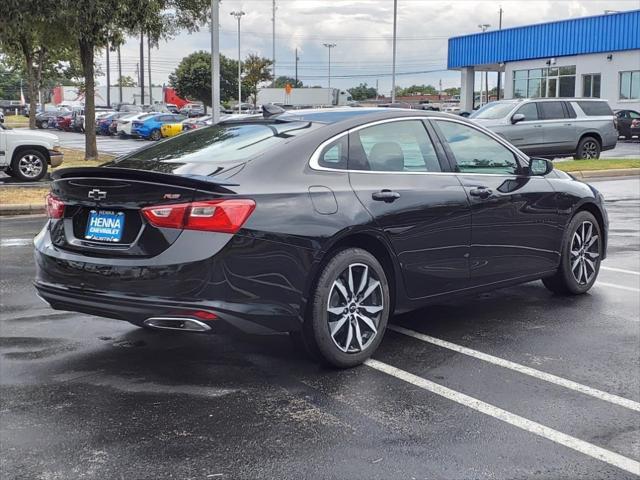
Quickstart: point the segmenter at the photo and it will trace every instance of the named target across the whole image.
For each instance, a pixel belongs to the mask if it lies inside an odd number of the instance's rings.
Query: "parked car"
[[[172,114],[168,114],[155,114],[145,118],[141,118],[132,122],[131,133],[133,136],[137,136],[145,139],[158,140],[162,138],[161,130],[162,124],[173,123],[178,123],[183,121],[185,117],[181,115]]]
[[[43,129],[51,128],[55,128],[57,123],[57,116],[63,115],[71,113],[71,110],[64,108],[56,108],[51,110],[46,110],[36,115],[36,127]]]
[[[15,130],[0,124],[0,170],[20,181],[37,181],[43,178],[47,172],[48,166],[56,167],[62,164],[64,156],[60,149],[60,145],[58,137],[52,134],[24,129]]]
[[[625,139],[640,138],[640,113],[633,110],[616,110],[615,113],[617,121],[617,127],[619,135]]]
[[[99,135],[111,135],[116,133],[117,120],[129,114],[128,112],[110,112],[100,116],[96,121],[96,133]]]
[[[73,112],[69,112],[62,115],[58,115],[56,119],[56,129],[64,131],[71,131],[71,127],[73,116]]]
[[[201,104],[194,103],[190,103],[185,105],[182,109],[181,108],[179,113],[187,117],[194,117],[203,116],[205,113],[204,106]]]
[[[139,105],[132,104],[128,103],[119,103],[115,104],[114,110],[119,112],[138,113],[142,112],[142,107]]]
[[[132,135],[132,122],[135,120],[142,120],[152,116],[154,114],[146,113],[131,113],[122,117],[118,118],[116,126],[116,133],[121,137],[126,137]]]
[[[188,118],[182,122],[184,130],[189,130],[194,129],[212,125],[212,115],[204,115],[206,116]]]
[[[179,134],[188,129],[184,127],[183,122],[178,123],[168,123],[162,124],[161,129],[161,135],[163,138],[167,138],[175,136]]]
[[[252,333],[292,332],[292,338],[328,363],[342,368],[360,364],[377,350],[391,315],[437,302],[543,278],[546,287],[559,294],[583,294],[593,286],[606,253],[608,222],[603,197],[595,188],[554,169],[550,160],[529,158],[498,135],[464,118],[435,112],[376,108],[311,110],[280,113],[268,107],[263,118],[232,120],[186,133],[125,155],[99,168],[75,168],[55,172],[48,202],[49,221],[35,238],[36,290],[54,308],[125,320],[149,328],[214,333],[222,322]]]
[[[4,123],[5,119],[4,112],[2,111],[0,111],[0,123]]]
[[[488,104],[471,114],[469,118],[502,136],[528,155],[550,158],[572,156],[577,159],[592,159],[599,158],[601,151],[615,148],[618,137],[614,115],[606,100],[581,98],[577,99],[561,98],[545,98],[494,101]]]

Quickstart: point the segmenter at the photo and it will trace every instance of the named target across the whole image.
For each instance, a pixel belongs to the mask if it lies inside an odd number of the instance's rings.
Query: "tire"
[[[599,271],[602,253],[602,235],[600,227],[594,216],[590,212],[582,211],[576,214],[569,224],[565,237],[561,254],[561,262],[557,271],[553,276],[541,279],[545,286],[552,292],[563,295],[578,295],[586,293],[596,281]],[[586,239],[587,247],[583,247]]]
[[[599,141],[595,137],[586,136],[581,139],[578,145],[577,151],[575,155],[574,154],[574,159],[578,160],[589,159],[598,159],[600,155],[601,151],[601,146]]]
[[[349,248],[337,252],[326,264],[320,274],[311,298],[308,315],[304,323],[301,336],[308,352],[325,363],[338,368],[349,368],[361,364],[375,352],[383,338],[391,308],[388,282],[383,268],[373,255],[363,249]],[[349,281],[349,273],[352,277],[351,287]],[[294,342],[298,335],[293,335]]]
[[[11,164],[11,169],[14,177],[20,181],[31,182],[35,182],[40,180],[46,175],[48,166],[48,160],[44,154],[37,150],[28,149],[26,150],[22,150],[16,153]]]
[[[153,129],[150,135],[150,139],[156,141],[160,140],[162,137],[161,131],[157,129]]]
[[[15,175],[11,169],[9,168],[7,168],[4,172],[5,174],[11,177],[15,177]]]
[[[45,120],[41,122],[40,127],[42,129],[48,129],[49,127],[49,122]]]

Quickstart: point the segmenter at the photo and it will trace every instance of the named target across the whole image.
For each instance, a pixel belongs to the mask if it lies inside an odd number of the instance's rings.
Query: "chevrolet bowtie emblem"
[[[107,194],[105,191],[102,191],[98,189],[93,189],[88,192],[88,197],[94,200],[101,200],[105,198],[106,198]]]

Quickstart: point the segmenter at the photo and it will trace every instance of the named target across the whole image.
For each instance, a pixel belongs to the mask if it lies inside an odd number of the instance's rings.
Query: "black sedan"
[[[639,138],[640,136],[640,113],[633,110],[616,110],[615,112],[617,123],[617,128],[620,136],[626,139]]]
[[[330,109],[283,113],[266,108],[264,116],[233,120],[192,131],[121,157],[99,168],[71,168],[55,172],[47,202],[49,221],[35,240],[38,294],[54,308],[120,319],[148,328],[211,332],[226,324],[254,334],[289,333],[315,356],[336,367],[350,367],[365,361],[379,346],[390,316],[440,301],[538,279],[557,294],[582,294],[593,286],[606,251],[608,221],[602,196],[592,187],[558,171],[545,159],[530,159],[495,134],[461,117],[433,112],[387,109]]]

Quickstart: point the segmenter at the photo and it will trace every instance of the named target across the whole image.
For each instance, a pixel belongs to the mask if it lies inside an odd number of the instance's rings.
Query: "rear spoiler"
[[[226,187],[237,186],[240,184],[217,180],[213,177],[201,175],[187,175],[171,174],[142,170],[121,168],[105,167],[72,167],[58,170],[51,174],[52,181],[80,178],[112,179],[124,179],[155,183],[159,183],[168,184],[190,188],[213,191],[217,193],[236,193]]]

